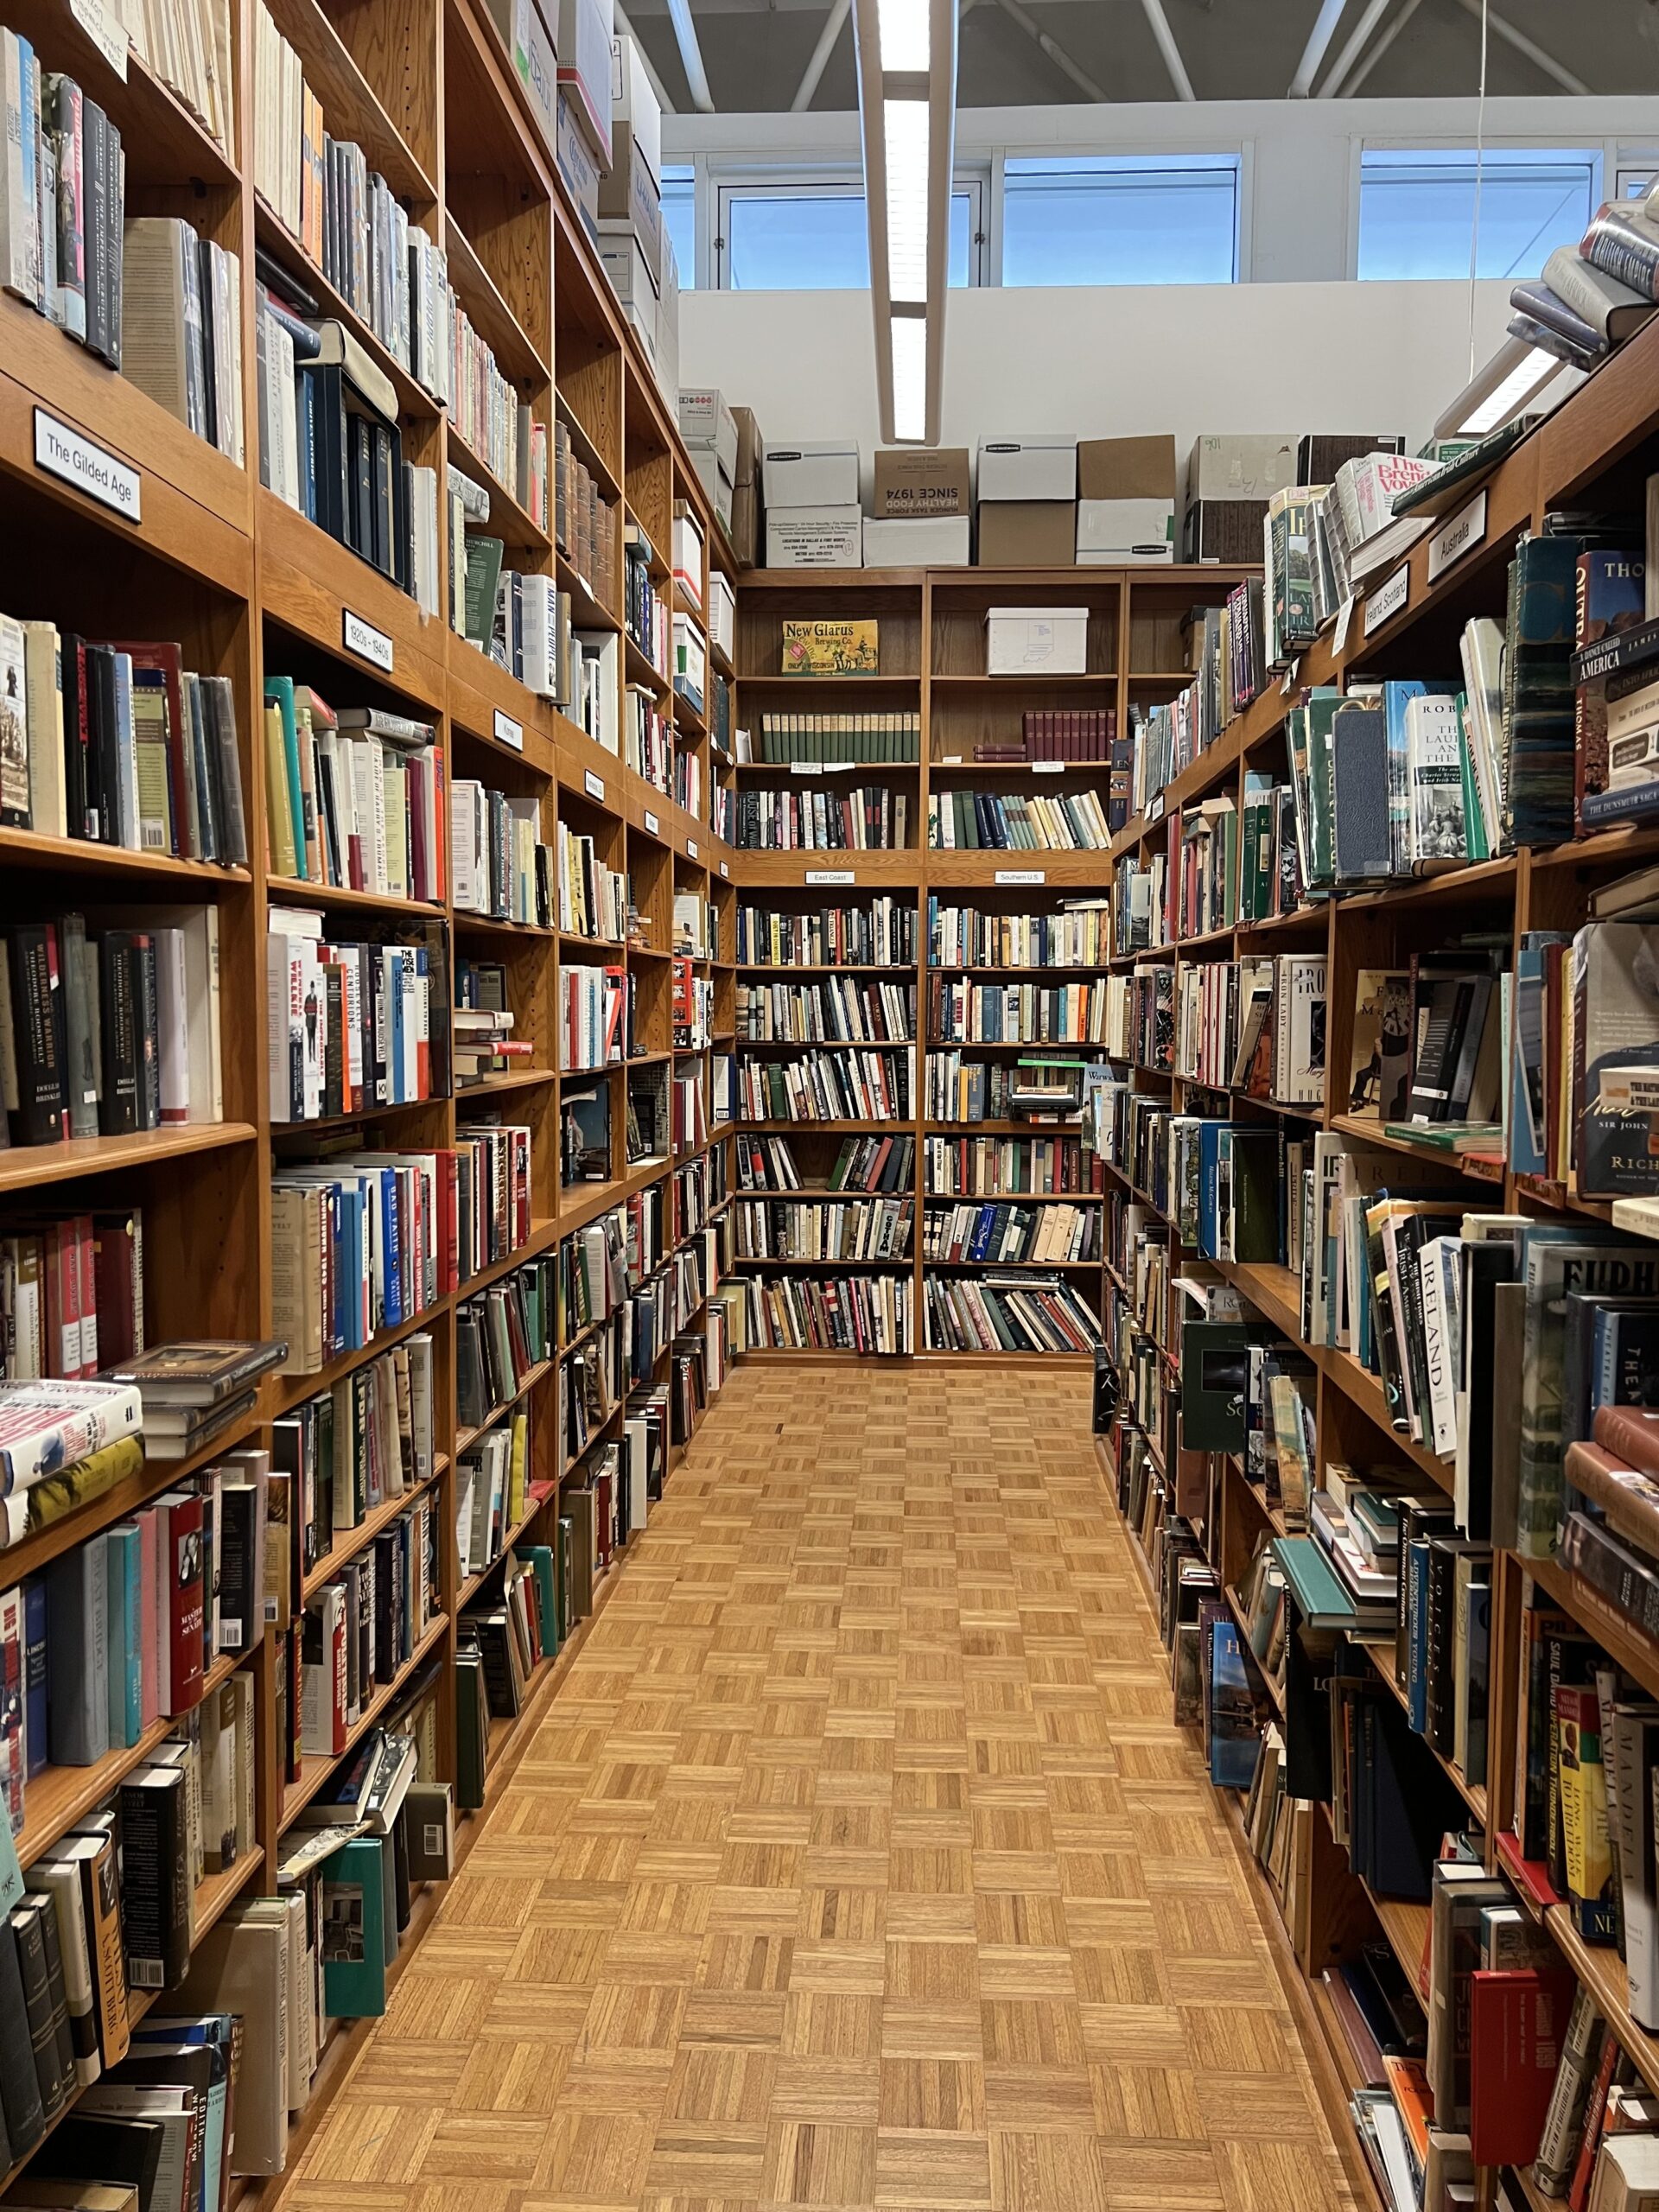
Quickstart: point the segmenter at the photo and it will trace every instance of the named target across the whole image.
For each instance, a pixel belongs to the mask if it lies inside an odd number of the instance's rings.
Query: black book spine
[[[115,656],[111,647],[95,645],[87,647],[92,738],[88,759],[94,781],[88,804],[97,809],[96,840],[109,844],[118,844],[118,797],[121,785]]]
[[[148,1131],[161,1127],[158,1035],[158,1001],[156,962],[154,941],[148,932],[135,932],[130,957],[136,980],[135,1001],[140,1027],[137,1039],[139,1052],[141,1127]]]
[[[219,1607],[220,1650],[246,1651],[251,1645],[257,1624],[263,1619],[263,1592],[253,1588],[253,1573],[258,1554],[254,1517],[260,1503],[260,1492],[253,1487],[219,1486],[221,1522]]]
[[[18,1138],[26,1146],[61,1142],[67,1132],[60,1011],[61,988],[57,971],[55,933],[50,924],[23,924],[10,931],[12,1020],[19,1089]]]
[[[41,1905],[38,1916],[59,2062],[69,2094],[73,2094],[80,2084],[77,2047],[78,2019],[70,2011],[64,1974],[55,1905],[50,1898],[25,1898],[25,1903]],[[96,2032],[90,2009],[83,2017],[87,2038],[79,2056],[92,2056],[96,2050]]]
[[[0,1930],[0,2110],[3,2110],[5,2134],[14,2162],[26,2157],[44,2134],[46,2124],[37,2074],[20,1956],[15,1932],[9,1924]]]
[[[55,2010],[48,1966],[43,1926],[56,1909],[48,1901],[27,1898],[10,1916],[10,1930],[16,1944],[43,2118],[48,2125],[66,2107],[75,2079],[68,2038],[67,2017],[60,1971],[58,1977]]]
[[[102,1133],[107,1135],[135,1133],[141,1126],[138,1022],[130,936],[125,931],[110,931],[99,940],[103,1002],[101,1029],[104,1076],[100,1116]]]
[[[80,839],[95,836],[95,829],[88,816],[86,753],[89,743],[86,641],[73,635],[66,637],[60,648],[60,686],[63,702],[65,734],[66,816],[70,835]],[[91,284],[86,289],[90,311]]]
[[[106,119],[105,130],[105,205],[108,229],[105,257],[108,300],[106,336],[103,355],[111,367],[118,371],[122,363],[123,264],[125,157],[118,129]]]
[[[109,126],[102,108],[83,95],[82,125],[86,346],[99,356],[107,356],[110,303],[108,259],[110,239],[105,144]]]

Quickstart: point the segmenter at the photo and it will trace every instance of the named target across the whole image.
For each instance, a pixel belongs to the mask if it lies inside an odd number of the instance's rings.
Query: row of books
[[[526,1406],[475,1438],[457,1459],[455,1532],[458,1570],[464,1580],[486,1573],[502,1557],[511,1533],[519,1528],[539,1499],[553,1494],[553,1486],[531,1484],[532,1414]]]
[[[0,825],[168,856],[242,867],[248,850],[233,689],[229,677],[200,676],[183,668],[181,647],[172,642],[97,642],[60,632],[53,622],[0,618]]]
[[[737,758],[741,763],[753,758],[767,764],[914,763],[920,759],[921,715],[917,710],[893,709],[836,713],[765,710],[760,716],[760,750],[752,757],[745,732],[737,732]]]
[[[208,906],[105,911],[111,925],[89,938],[84,916],[73,912],[51,922],[18,923],[6,931],[5,959],[0,963],[0,1094],[7,1141],[29,1147],[223,1120],[218,909]]]
[[[1014,1204],[928,1207],[924,1218],[923,1257],[927,1262],[1005,1266],[1016,1262],[1047,1264],[1083,1262],[1098,1257],[1098,1207],[1053,1205],[1025,1208]]]
[[[1077,1293],[1062,1276],[998,1275],[994,1272],[980,1278],[925,1274],[923,1284],[924,1339],[927,1350],[1009,1354],[1090,1354],[1099,1341],[1098,1320]]]
[[[859,906],[833,906],[795,912],[740,903],[736,920],[736,961],[741,967],[906,966],[915,963],[917,938],[917,910],[913,901],[882,894]]]
[[[1656,939],[1651,902],[1625,907],[1631,918],[1602,920],[1595,910],[1639,892],[1639,883],[1592,894],[1592,918],[1570,939],[1554,932],[1524,932],[1516,949],[1513,990],[1516,1011],[1513,1066],[1504,1101],[1510,1163],[1519,1172],[1557,1180],[1576,1194],[1640,1205],[1655,1195],[1656,1178],[1646,1152],[1652,1120],[1643,1072],[1658,1042],[1644,981]],[[1644,1227],[1647,1215],[1639,1212],[1627,1225]]]
[[[131,1207],[37,1221],[0,1236],[0,1380],[10,1382],[91,1379],[109,1365],[129,1360],[145,1345],[143,1210]]]
[[[1265,677],[1263,582],[1253,576],[1232,589],[1221,607],[1193,610],[1198,630],[1186,665],[1196,668],[1195,679],[1170,702],[1147,709],[1132,732],[1135,752],[1129,811],[1133,817],[1143,817],[1159,793],[1218,738],[1230,721],[1256,696]]]
[[[676,753],[673,717],[658,705],[656,692],[632,682],[626,688],[622,716],[623,756],[628,766],[654,789],[667,796],[674,796],[677,763],[688,756]]]
[[[441,1610],[440,1530],[430,1492],[423,1492],[308,1598],[298,1624],[301,1694],[292,1750],[303,1758],[339,1758],[369,1703],[411,1663],[416,1648]]]
[[[976,1197],[1064,1196],[1102,1191],[1104,1179],[1099,1160],[1075,1138],[950,1137],[929,1136],[922,1145],[926,1190],[931,1195]]]
[[[735,844],[739,849],[764,850],[828,849],[832,850],[899,849],[906,844],[911,810],[907,795],[886,785],[872,785],[846,791],[742,790],[736,794],[734,820]]]
[[[567,423],[556,417],[553,426],[553,534],[557,548],[570,562],[592,596],[610,613],[618,613],[616,510],[578,454]]]
[[[907,1274],[795,1276],[785,1274],[749,1277],[743,1285],[747,1348],[766,1350],[846,1351],[865,1355],[906,1355],[915,1350],[911,1286]]]
[[[928,1035],[938,1041],[1076,1043],[1104,1042],[1107,998],[1103,982],[1043,985],[1033,983],[981,983],[931,975],[929,981]]]
[[[628,877],[622,872],[610,868],[603,859],[594,838],[574,830],[562,820],[556,826],[556,870],[559,890],[557,927],[563,931],[609,943],[620,943],[627,937],[629,925]]]
[[[914,983],[879,982],[859,985],[849,976],[836,976],[815,984],[766,984],[738,982],[734,996],[736,1036],[739,1040],[804,1042],[830,1040],[855,1043],[907,1042],[915,1037],[916,992]]]
[[[0,61],[4,67],[9,118],[16,122],[14,166],[0,231],[0,283],[118,370],[121,366],[124,314],[122,244],[126,156],[118,130],[72,77],[46,71],[31,41],[8,28],[0,26]]]
[[[969,1122],[1028,1118],[1049,1122],[1076,1120],[1084,1075],[1082,1063],[1070,1060],[990,1061],[972,1058],[961,1051],[930,1051],[926,1058],[926,1110],[929,1120]]]
[[[1096,765],[1115,762],[1117,745],[1116,709],[1027,709],[1022,713],[1019,740],[995,740],[976,743],[973,758],[977,761],[1067,761]]]
[[[1559,246],[1549,256],[1538,279],[1518,284],[1511,290],[1510,332],[1578,367],[1588,369],[1637,332],[1650,315],[1655,302],[1645,281],[1659,259],[1659,207],[1649,192],[1641,196],[1602,205],[1579,244]]]
[[[879,1261],[905,1259],[909,1250],[914,1201],[909,1195],[900,1198],[857,1198],[804,1203],[797,1199],[740,1199],[733,1210],[736,1254],[746,1258],[810,1261],[840,1260]]]
[[[1325,963],[1321,956],[1285,955],[1208,963],[1181,969],[1174,1007],[1173,1065],[1175,1071],[1209,1088],[1236,1090],[1248,1096],[1286,1104],[1322,1104],[1326,1089],[1323,1058]],[[1478,1064],[1480,1028],[1477,1028],[1470,1074]]]
[[[930,892],[927,915],[927,958],[933,968],[1103,966],[1112,955],[1107,901],[1085,899],[1068,900],[1057,913],[1006,913],[954,906]]]
[[[447,1091],[450,1058],[442,1034],[448,1016],[444,924],[428,925],[422,942],[386,944],[326,938],[321,912],[273,906],[268,915],[267,950],[268,1057],[270,1119],[283,1124],[342,1116],[442,1095]]]
[[[288,1341],[287,1372],[313,1373],[340,1354],[365,1348],[381,1327],[399,1326],[526,1243],[531,1232],[528,1125],[461,1126],[452,1147],[343,1155],[322,1163],[287,1165],[272,1180],[273,1282],[278,1329]]]
[[[915,1052],[913,1046],[902,1048],[807,1052],[791,1059],[740,1060],[735,1072],[734,1101],[739,1114],[745,1119],[787,1121],[907,1120],[913,1111]]]
[[[562,963],[558,971],[562,1047],[561,1067],[567,1073],[596,1070],[624,1061],[632,1029],[632,982],[626,968]]]
[[[264,713],[268,862],[272,873],[285,879],[433,903],[443,900],[448,808],[443,764],[432,726],[376,707],[331,709],[315,689],[287,677],[266,677]]]
[[[667,680],[671,672],[673,634],[671,600],[658,590],[651,571],[655,549],[639,524],[628,519],[624,525],[624,603],[622,612],[626,632],[658,674]]]
[[[119,309],[116,365],[130,382],[240,469],[246,460],[243,389],[241,262],[236,254],[176,215],[119,218],[119,185],[112,206],[114,250],[93,257],[82,234],[79,256],[59,224],[57,264],[46,274],[55,285],[60,320],[76,336],[73,291],[79,288],[80,313],[90,324],[113,307]],[[81,163],[79,179],[60,168],[59,204],[73,191],[81,208],[81,220],[98,218],[100,203],[96,189],[86,196],[86,142],[73,145],[67,130],[58,138],[58,160]],[[101,277],[118,296],[95,311],[92,295]],[[76,93],[83,127],[87,106]],[[50,222],[42,220],[42,238],[51,238]],[[67,248],[71,255],[67,276],[62,260]],[[113,125],[105,124],[108,139],[116,139]],[[69,85],[60,79],[60,99]]]
[[[1048,850],[1106,850],[1113,840],[1100,796],[1093,791],[1050,796],[1033,793],[1001,795],[963,790],[928,795],[928,844],[933,849]]]
[[[541,802],[535,797],[516,796],[491,789],[474,779],[457,778],[451,785],[450,874],[452,900],[456,910],[544,928],[552,924],[549,874],[553,850],[541,839]]]
[[[462,1430],[481,1427],[516,1397],[531,1372],[552,1356],[556,1317],[556,1262],[545,1255],[512,1273],[505,1281],[456,1307],[456,1422]]]
[[[284,1479],[289,1493],[288,1548],[294,1558],[282,1557],[285,1580],[296,1590],[343,1538],[385,1503],[423,1487],[435,1474],[434,1338],[427,1332],[416,1332],[342,1377],[327,1390],[303,1402],[272,1424],[272,1483]]]
[[[888,1192],[909,1189],[913,1179],[914,1139],[908,1136],[849,1137],[842,1144],[823,1188],[831,1192]],[[747,1129],[738,1133],[734,1143],[739,1192],[799,1192],[810,1202],[819,1185],[805,1185],[789,1138]]]

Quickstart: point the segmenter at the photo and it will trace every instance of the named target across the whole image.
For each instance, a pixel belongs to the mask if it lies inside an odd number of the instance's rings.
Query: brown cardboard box
[[[881,519],[969,516],[972,507],[969,450],[965,448],[920,448],[877,449],[874,455],[872,517]]]
[[[740,563],[747,566],[758,566],[763,558],[765,542],[761,496],[761,466],[765,444],[753,410],[736,405],[731,410],[737,429],[736,464],[734,474],[730,531],[734,550]]]
[[[598,180],[598,213],[601,221],[624,220],[631,224],[654,282],[660,287],[663,233],[659,190],[646,158],[628,123],[613,122],[613,167]]]
[[[1173,434],[1126,438],[1083,440],[1078,444],[1078,491],[1083,500],[1174,499],[1178,486],[1176,448]]]
[[[1075,563],[1077,508],[1075,501],[1001,501],[982,502],[977,510],[977,548],[975,564],[984,568],[1071,568]]]

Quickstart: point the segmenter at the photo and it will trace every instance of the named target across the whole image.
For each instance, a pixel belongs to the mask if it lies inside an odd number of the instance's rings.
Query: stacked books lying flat
[[[305,1401],[272,1425],[272,1462],[289,1484],[301,1579],[309,1576],[343,1538],[383,1505],[426,1485],[435,1474],[433,1338],[421,1332],[410,1334],[384,1354],[359,1366],[327,1392]]]
[[[760,717],[760,762],[785,765],[804,763],[908,763],[920,760],[921,717],[915,709],[836,714],[806,712],[763,712]],[[745,731],[737,732],[738,760],[751,759]]]
[[[53,623],[0,618],[0,823],[49,836],[67,836],[164,856],[243,866],[248,855],[233,690],[229,677],[200,677],[183,668],[180,645],[169,643],[97,643],[60,632]]]
[[[1004,1265],[1015,1262],[1048,1264],[1080,1262],[1098,1257],[1098,1208],[1092,1206],[1048,1205],[1024,1208],[1014,1203],[927,1208],[924,1227],[923,1258],[933,1262]]]
[[[1074,1289],[1061,1278],[1027,1274],[1000,1278],[993,1274],[982,1279],[928,1275],[924,1278],[925,1340],[927,1349],[961,1351],[1052,1354],[1090,1353],[1100,1341],[1098,1321]]]
[[[1097,983],[976,983],[934,975],[928,978],[928,1035],[939,1043],[1077,1045],[1104,1043],[1106,1034],[1106,992]]]
[[[218,908],[209,906],[100,910],[108,926],[91,938],[80,914],[10,927],[0,975],[0,1135],[22,1146],[49,1144],[223,1121]]]
[[[1073,1138],[951,1138],[932,1135],[923,1141],[927,1192],[940,1196],[1061,1196],[1103,1189],[1103,1170],[1099,1158]]]
[[[260,1377],[283,1363],[289,1348],[283,1341],[181,1340],[140,1350],[104,1369],[104,1378],[139,1392],[145,1453],[152,1460],[181,1458],[202,1449],[216,1435],[253,1412]]]
[[[332,939],[321,911],[273,906],[268,913],[268,1051],[271,1121],[284,1124],[352,1115],[448,1094],[450,1056],[445,1029],[448,988],[447,925],[440,920],[420,925],[389,944]]]
[[[915,960],[916,912],[914,902],[881,895],[858,907],[830,907],[796,913],[747,905],[738,906],[736,930],[736,959],[741,966],[905,966]]]
[[[740,791],[735,800],[735,842],[740,849],[768,850],[814,849],[890,849],[905,846],[911,810],[906,794],[882,785],[849,789]]]
[[[910,1041],[915,1035],[915,985],[882,982],[859,986],[849,977],[836,977],[815,985],[737,983],[735,989],[735,1028],[739,1040],[804,1042],[826,1040],[861,1043]]]
[[[1051,914],[1001,913],[952,906],[930,893],[928,905],[928,962],[931,967],[1071,967],[1103,964],[1112,955],[1108,902],[1087,899],[1067,901],[1059,912]]]
[[[534,1060],[535,1048],[531,1041],[514,1037],[515,1014],[507,1002],[510,988],[507,969],[500,963],[463,961],[457,963],[455,987],[456,1003],[451,1015],[453,1029],[452,1071],[456,1092],[476,1088],[493,1077],[525,1071]]]
[[[902,1260],[909,1252],[913,1201],[908,1197],[833,1202],[794,1198],[740,1200],[734,1209],[737,1252],[741,1257],[799,1261],[849,1260]]]
[[[1551,253],[1538,280],[1517,284],[1511,291],[1510,333],[1579,368],[1589,369],[1643,327],[1659,296],[1659,203],[1649,191],[1645,196],[1603,204],[1578,246],[1562,245]]]
[[[914,1140],[910,1136],[849,1137],[842,1142],[823,1188],[831,1191],[893,1192],[910,1188],[912,1179]],[[801,1191],[805,1188],[788,1138],[747,1131],[739,1133],[734,1144],[739,1191]]]
[[[929,793],[929,846],[936,849],[1054,850],[1105,850],[1112,841],[1100,796],[1091,791],[1055,795],[1019,794],[1001,796],[966,790]]]
[[[432,726],[377,708],[331,709],[315,689],[279,676],[266,678],[264,714],[268,863],[274,874],[286,879],[431,903],[442,901],[448,802],[443,789],[443,766]]]
[[[906,1355],[914,1350],[911,1288],[907,1275],[783,1277],[753,1277],[745,1283],[747,1332],[750,1346],[758,1349],[850,1351],[863,1355]]]
[[[556,826],[556,878],[558,885],[558,928],[563,931],[617,944],[627,938],[629,925],[628,878],[623,872],[611,868],[604,861],[594,838],[576,832],[562,821]]]
[[[735,1104],[745,1119],[787,1121],[906,1120],[911,1117],[914,1091],[915,1047],[899,1049],[806,1053],[797,1058],[741,1062],[736,1071]]]
[[[553,851],[540,839],[540,803],[536,798],[515,797],[489,789],[472,779],[456,779],[451,789],[450,874],[453,903],[457,910],[545,928],[552,926],[550,868]]]

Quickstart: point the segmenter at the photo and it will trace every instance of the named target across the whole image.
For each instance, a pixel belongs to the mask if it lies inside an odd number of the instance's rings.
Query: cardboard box
[[[671,238],[664,227],[662,237],[661,269],[657,322],[658,342],[656,371],[658,387],[671,418],[677,412],[679,356],[678,318],[680,295],[677,265]]]
[[[646,164],[653,182],[660,188],[662,165],[661,142],[661,106],[653,90],[636,40],[618,35],[611,39],[611,115],[613,141],[620,130],[626,128]]]
[[[709,622],[710,643],[721,652],[728,662],[735,662],[736,602],[734,592],[722,570],[712,565],[709,571]]]
[[[863,565],[867,568],[904,568],[968,566],[970,556],[970,517],[966,514],[924,517],[866,517],[863,524]]]
[[[601,172],[609,168],[612,152],[611,113],[611,43],[613,28],[612,0],[560,0],[556,40],[558,81],[573,99],[573,117],[583,130]]]
[[[711,505],[729,532],[733,534],[735,494],[733,484],[719,464],[718,457],[712,448],[698,448],[689,449],[694,472]],[[740,557],[748,559],[743,549],[739,547]]]
[[[1089,610],[1084,607],[992,607],[987,613],[987,673],[993,676],[1045,675],[1049,676],[1076,675],[1086,672]]]
[[[843,438],[803,444],[767,446],[764,457],[761,479],[768,508],[825,508],[859,505],[859,448],[855,442]]]
[[[977,513],[977,547],[975,564],[986,568],[1071,567],[1075,560],[1077,507],[1074,500],[1020,501],[996,500],[980,503]]]
[[[969,455],[968,448],[923,448],[877,449],[874,458],[874,487],[871,518],[883,520],[931,517],[969,517],[972,510]]]
[[[1173,435],[1144,437],[1081,441],[1078,448],[1078,510],[1075,557],[1082,565],[1123,565],[1173,561],[1178,464]]]
[[[556,96],[555,151],[556,166],[589,237],[598,245],[600,169],[589,142],[578,118],[577,105],[570,92],[561,86]]]
[[[1296,439],[1293,435],[1253,434],[1200,436],[1193,444],[1186,467],[1183,503],[1184,510],[1198,501],[1268,500],[1274,492],[1296,482]]]
[[[677,416],[680,435],[689,448],[711,448],[729,482],[734,480],[738,450],[738,429],[736,419],[718,388],[703,386],[683,390],[679,394]]]
[[[768,499],[766,538],[766,567],[771,568],[805,569],[861,568],[861,512],[856,502],[804,507],[774,508]]]
[[[636,330],[654,372],[657,361],[658,308],[655,275],[647,264],[631,225],[625,223],[601,223],[599,238],[600,258],[626,321]]]
[[[748,566],[760,565],[765,547],[764,515],[761,480],[764,441],[753,410],[734,406],[732,411],[738,432],[736,463],[732,474],[733,495],[731,529],[734,549],[740,561]]]
[[[697,518],[687,503],[677,500],[672,523],[672,545],[671,565],[676,580],[683,592],[699,606],[702,604],[704,550],[702,530]]]
[[[1077,493],[1077,440],[1053,434],[982,440],[979,445],[977,495],[982,505],[990,502],[1075,501]]]
[[[598,208],[600,223],[624,222],[631,226],[651,270],[659,296],[664,232],[659,188],[627,125],[623,124],[613,130],[612,166],[598,182]]]
[[[543,17],[537,0],[487,0],[488,13],[506,48],[512,66],[524,88],[550,149],[556,149],[557,132],[557,74],[554,32]]]

